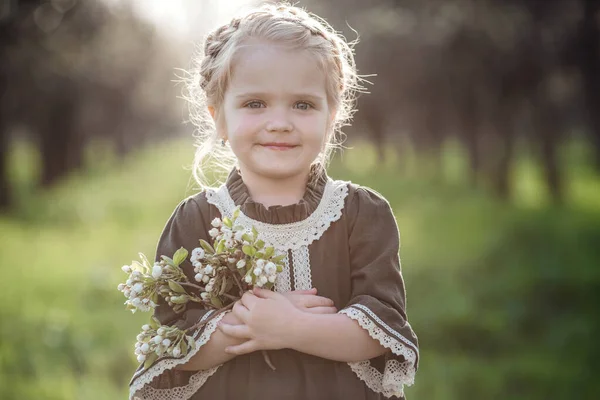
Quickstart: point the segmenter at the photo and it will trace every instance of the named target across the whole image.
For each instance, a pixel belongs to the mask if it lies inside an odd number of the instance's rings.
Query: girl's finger
[[[310,308],[306,308],[306,312],[307,312],[315,314],[335,314],[338,312],[337,308],[333,307],[312,307]]]
[[[251,353],[255,351],[259,350],[257,345],[256,344],[253,340],[249,340],[239,345],[231,346],[225,348],[225,352],[229,354],[241,355]]]
[[[303,296],[302,303],[303,301],[304,306],[308,308],[313,307],[330,307],[334,306],[334,302],[330,299],[325,297],[319,296],[311,295],[309,296]]]
[[[221,322],[218,326],[219,330],[226,335],[234,338],[243,339],[251,339],[252,337],[249,327],[246,325],[232,325]]]
[[[246,308],[251,309],[253,308],[255,303],[260,299],[251,292],[245,292],[240,301]]]
[[[234,305],[232,311],[242,322],[246,323],[249,318],[250,314],[249,310],[241,301],[237,301]]]
[[[308,295],[316,295],[317,293],[317,289],[315,288],[310,288],[312,289],[304,290],[296,290],[289,292],[290,294],[295,295],[293,294]]]

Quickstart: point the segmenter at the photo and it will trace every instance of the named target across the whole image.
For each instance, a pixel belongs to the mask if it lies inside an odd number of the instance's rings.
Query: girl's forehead
[[[302,89],[313,92],[326,91],[326,75],[317,56],[306,50],[289,48],[289,46],[272,44],[248,44],[240,48],[233,62],[230,89],[235,92],[248,90],[252,87],[263,91],[269,88],[276,90],[291,89]]]

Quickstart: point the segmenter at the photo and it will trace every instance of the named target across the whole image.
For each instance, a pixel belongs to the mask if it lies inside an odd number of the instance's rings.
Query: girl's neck
[[[309,172],[280,179],[271,178],[252,173],[251,171],[240,169],[240,171],[243,181],[246,186],[253,201],[261,204],[268,208],[277,205],[284,206],[296,204],[303,198],[309,177]]]

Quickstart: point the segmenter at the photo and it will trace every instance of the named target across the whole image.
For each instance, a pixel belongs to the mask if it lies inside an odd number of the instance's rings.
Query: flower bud
[[[171,341],[167,338],[168,339],[164,339],[162,342],[162,345],[166,347],[168,347],[171,343]]]
[[[212,274],[214,270],[213,266],[209,265],[207,265],[205,269],[205,273],[208,274]]]
[[[215,218],[211,223],[211,224],[214,228],[218,228],[221,227],[222,223],[222,222],[219,218]]]
[[[239,231],[235,233],[234,238],[235,240],[239,242],[243,240],[244,231]]]
[[[263,271],[262,272],[262,268],[258,267],[256,268],[255,268],[253,272],[255,276],[259,276],[261,275]]]
[[[161,327],[162,328],[158,328],[157,333],[158,335],[163,336],[165,332],[165,329]]]
[[[266,284],[268,282],[268,278],[267,277],[263,275],[263,277],[262,275],[259,279],[262,285]]]
[[[275,274],[276,272],[276,265],[272,262],[268,262],[265,267],[265,272],[269,275]]]
[[[118,285],[118,289],[119,291],[123,291],[124,290],[126,286],[122,283]]]
[[[245,282],[249,284],[252,283],[252,276],[248,275],[246,277],[245,275],[245,279],[244,277]]]
[[[194,278],[197,282],[201,282],[203,278],[204,275],[199,273],[197,273]]]
[[[206,275],[202,278],[202,282],[204,283],[208,283],[210,279],[211,278],[207,275]]]
[[[210,294],[206,292],[202,292],[200,295],[201,299],[204,300],[208,300],[210,298]]]
[[[144,354],[141,354],[137,356],[137,361],[140,362],[140,363],[145,361],[146,357]]]
[[[175,347],[172,352],[172,355],[175,357],[179,357],[181,353],[179,347]]]
[[[263,268],[265,265],[265,261],[266,260],[260,259],[256,261],[256,265],[261,268]]]
[[[131,273],[131,267],[128,265],[123,265],[125,266],[121,266],[123,267],[121,268],[123,272],[127,273]]]
[[[246,264],[246,261],[244,260],[239,260],[236,265],[238,269],[239,268],[244,268]]]
[[[148,352],[150,348],[148,343],[144,343],[144,345],[143,343],[141,347],[140,345],[140,349],[143,353],[147,353]]]
[[[132,289],[134,291],[137,293],[141,293],[142,292],[144,287],[142,283],[140,282],[139,282],[135,284]]]
[[[146,331],[150,330],[150,326],[148,324],[144,324],[142,327],[143,332],[144,331]]]
[[[272,283],[274,283],[276,281],[276,277],[275,275],[271,275],[270,277],[269,275],[268,281]]]
[[[213,288],[213,285],[209,283],[209,284],[205,286],[205,290],[208,292],[212,292]]]
[[[154,337],[153,342],[156,344],[160,344],[162,342],[163,338],[163,337],[159,335]]]
[[[219,233],[218,229],[214,228],[210,230],[208,231],[210,232],[208,232],[211,237],[214,238],[219,235]]]
[[[158,279],[162,274],[162,267],[159,265],[154,264],[152,271],[152,275],[154,279]]]

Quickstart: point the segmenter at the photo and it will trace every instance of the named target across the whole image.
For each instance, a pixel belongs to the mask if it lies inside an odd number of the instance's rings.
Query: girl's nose
[[[266,125],[266,129],[271,132],[289,132],[293,129],[293,125],[291,121],[287,112],[283,110],[274,110],[270,113],[268,121]]]

